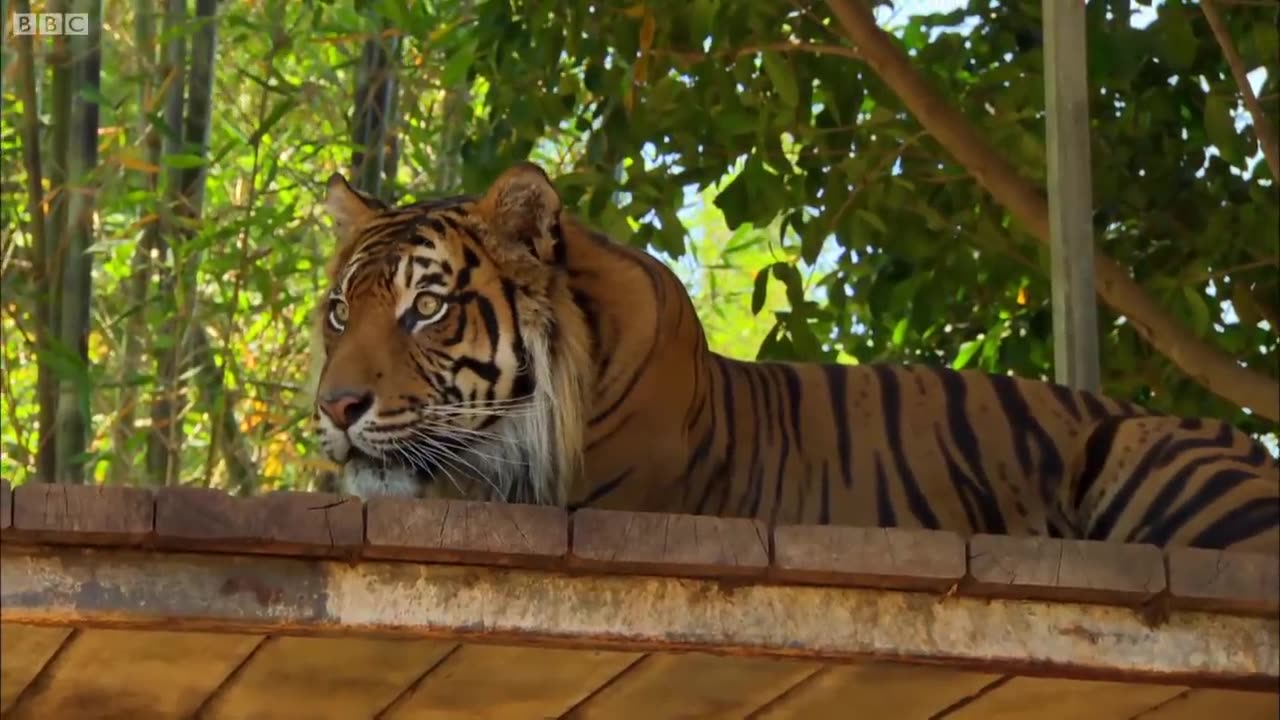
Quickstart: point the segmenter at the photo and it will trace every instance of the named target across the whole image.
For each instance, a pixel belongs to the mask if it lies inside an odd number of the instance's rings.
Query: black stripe
[[[1085,445],[1083,466],[1075,477],[1076,484],[1072,497],[1072,511],[1079,511],[1087,494],[1102,473],[1109,457],[1122,420],[1109,418],[1102,421],[1093,427],[1088,436]]]
[[[1015,448],[1023,478],[1039,480],[1040,498],[1051,499],[1062,480],[1064,469],[1062,457],[1056,444],[1030,409],[1022,390],[1011,377],[1004,375],[989,375],[989,379],[1008,422],[1015,441]],[[1032,440],[1038,448],[1039,468],[1033,466],[1031,447]]]
[[[1254,476],[1252,472],[1236,468],[1228,468],[1217,471],[1201,485],[1200,489],[1173,511],[1174,505],[1198,470],[1204,466],[1230,460],[1229,455],[1219,454],[1203,455],[1191,460],[1184,460],[1187,454],[1196,450],[1217,448],[1230,449],[1232,429],[1223,423],[1218,434],[1212,438],[1202,437],[1183,438],[1172,444],[1155,469],[1162,469],[1181,461],[1185,462],[1147,505],[1146,511],[1135,529],[1130,534],[1128,542],[1146,542],[1163,546],[1198,513],[1203,511],[1217,499],[1228,493],[1247,479]],[[1144,536],[1142,540],[1134,540],[1140,533]],[[1154,478],[1148,477],[1143,480],[1150,483]]]
[[[1132,504],[1132,500],[1137,491],[1147,479],[1152,468],[1163,456],[1172,441],[1172,436],[1165,435],[1150,447],[1130,473],[1129,477],[1114,496],[1101,515],[1087,527],[1086,539],[1101,540],[1109,538],[1121,513]]]
[[[764,408],[766,401],[766,388],[762,387],[757,390],[757,366],[744,367],[743,375],[750,389],[751,405],[752,437],[748,438],[752,448],[752,455],[748,467],[748,484],[740,506],[739,514],[755,517],[759,508],[764,471],[760,455],[762,447],[766,442],[766,430],[764,426],[768,415]]]
[[[528,357],[528,353],[518,319],[518,301],[516,287],[510,279],[502,278],[501,285],[503,298],[508,308],[513,336],[513,352],[516,357],[518,371],[513,384],[512,397],[524,397],[533,394],[535,384],[532,359]]]
[[[457,307],[450,307],[442,320],[452,317],[454,321],[454,333],[441,342],[446,347],[454,347],[461,344],[465,338],[468,327],[468,316],[466,310],[467,306],[471,304],[472,297],[466,297],[460,301]],[[406,313],[405,317],[410,317],[414,313]]]
[[[1191,540],[1191,546],[1205,548],[1222,549],[1255,537],[1280,525],[1280,498],[1269,497],[1265,498],[1255,498],[1230,510]]]
[[[875,488],[878,526],[883,527],[897,527],[897,519],[882,462],[880,452],[875,452]]]
[[[1047,387],[1052,395],[1073,419],[1077,421],[1081,420],[1079,409],[1076,405],[1075,400],[1078,393],[1070,388],[1056,383],[1046,383]]]
[[[492,302],[486,296],[477,296],[473,304],[480,316],[483,328],[487,335],[489,342],[489,359],[495,358],[499,348],[499,327],[497,314]]]
[[[736,405],[734,390],[734,379],[728,366],[728,361],[718,356],[714,356],[714,369],[720,376],[723,388],[722,397],[722,407],[725,424],[723,435],[724,443],[724,455],[721,467],[716,472],[723,489],[715,515],[724,515],[728,503],[737,457],[737,428]]]
[[[1113,413],[1108,410],[1098,397],[1090,393],[1084,392],[1080,392],[1079,396],[1083,404],[1090,419],[1098,419],[1104,417],[1111,416]]]
[[[463,266],[457,273],[455,277],[455,287],[460,290],[470,287],[471,275],[473,270],[480,265],[480,260],[476,253],[469,247],[463,247],[463,253],[464,259]]]
[[[839,468],[844,486],[847,490],[852,488],[852,428],[848,420],[847,389],[846,385],[849,371],[846,366],[831,364],[822,365],[829,388],[829,398],[834,420],[834,430],[839,460]]]
[[[790,417],[785,417],[782,412],[777,412],[774,419],[781,441],[781,448],[776,472],[773,504],[770,515],[769,528],[775,527],[781,502],[783,486],[787,474],[791,441],[788,427],[798,430],[798,409],[792,402]],[[774,389],[778,396],[777,400],[779,409],[787,402],[789,395],[794,402],[795,396],[791,385],[774,382]],[[794,371],[784,366],[774,366],[775,370],[781,372],[786,380],[794,380]],[[797,483],[803,478],[796,476]]]
[[[895,370],[887,366],[878,364],[870,366],[878,378],[881,386],[882,414],[886,428],[886,441],[894,463],[897,476],[902,485],[909,508],[922,527],[930,529],[938,529],[940,525],[931,507],[928,499],[921,489],[907,458],[902,438],[905,430],[901,423],[902,411],[901,394]]]
[[[631,475],[633,469],[629,468],[617,476],[609,481],[593,489],[585,499],[578,503],[570,503],[567,509],[571,512],[578,509],[592,505],[605,497],[621,486],[624,481]]]
[[[779,365],[779,369],[783,376],[785,384],[783,398],[788,408],[790,425],[795,440],[797,454],[804,455],[803,435],[801,425],[801,407],[804,390],[797,370],[792,365]]]
[[[500,374],[500,370],[495,364],[469,357],[464,356],[456,359],[453,364],[453,371],[455,375],[460,374],[461,371],[467,370],[472,372],[488,383],[495,383]]]
[[[822,468],[820,501],[819,512],[819,524],[826,525],[830,524],[831,520],[830,512],[831,492],[829,476],[829,465],[824,459]]]
[[[420,260],[415,256],[410,256],[410,262],[404,263],[403,280],[403,284],[405,288],[413,288],[413,271],[414,265]]]
[[[1221,454],[1206,454],[1187,461],[1186,454],[1192,451],[1219,446],[1224,440],[1229,444],[1229,433],[1227,437],[1207,438],[1183,438],[1173,443],[1160,461],[1152,470],[1166,468],[1177,462],[1183,462],[1182,466],[1164,482],[1155,497],[1146,503],[1146,510],[1135,528],[1130,534],[1128,542],[1155,542],[1147,539],[1134,540],[1140,533],[1151,534],[1153,530],[1167,526],[1172,516],[1170,512],[1192,478],[1200,468],[1224,460]],[[1147,483],[1154,484],[1154,476],[1142,479]],[[1218,483],[1214,480],[1206,485],[1211,488]]]
[[[567,246],[560,221],[557,219],[550,229],[550,233],[553,243],[553,262],[558,265],[563,266],[567,264]]]
[[[939,448],[946,462],[952,483],[962,500],[971,528],[980,529],[988,533],[1005,534],[1007,529],[992,487],[984,471],[979,443],[966,410],[969,381],[958,372],[945,369],[933,369],[942,386],[949,433],[969,470],[965,471],[946,448],[940,432],[934,427]]]
[[[1207,481],[1172,513],[1167,512],[1168,507],[1149,507],[1142,523],[1130,534],[1130,538],[1137,538],[1140,530],[1146,529],[1141,535],[1142,539],[1126,539],[1125,542],[1146,542],[1162,547],[1168,544],[1171,538],[1197,515],[1207,511],[1210,505],[1248,480],[1255,477],[1252,472],[1237,467],[1214,472],[1211,480]],[[1191,474],[1199,467],[1223,459],[1220,457],[1202,458],[1183,469],[1176,481],[1165,488],[1168,493],[1167,502],[1175,499],[1185,487]],[[1146,521],[1151,518],[1151,525]]]
[[[689,485],[696,481],[695,467],[700,466],[710,454],[711,447],[718,436],[718,404],[715,396],[714,367],[708,362],[705,373],[706,389],[701,395],[702,399],[701,406],[696,416],[694,425],[689,428],[691,433],[709,407],[710,417],[706,424],[704,434],[685,471],[684,482]],[[727,478],[723,477],[723,466],[725,461],[722,456],[719,471],[706,475],[702,496],[696,506],[695,514],[706,514],[706,508],[713,490],[719,482],[727,483]]]
[[[600,326],[600,319],[596,307],[587,293],[575,287],[572,291],[572,300],[582,313],[589,335],[589,353],[593,361],[600,357],[599,346]]]
[[[715,437],[714,425],[710,425],[705,432],[691,456],[686,466],[682,480],[686,487],[691,487],[693,478],[693,471],[707,456],[712,443]],[[705,514],[706,506],[711,493],[717,482],[717,478],[711,474],[703,487],[703,492],[695,508],[695,514]]]

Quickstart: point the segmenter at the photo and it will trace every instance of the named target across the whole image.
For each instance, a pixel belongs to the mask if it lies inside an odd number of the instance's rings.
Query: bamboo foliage
[[[395,161],[391,136],[392,118],[398,93],[397,66],[401,47],[399,35],[381,31],[383,23],[377,19],[371,19],[374,30],[364,42],[361,59],[356,75],[353,131],[352,176],[356,187],[375,197],[383,195],[383,179],[391,177],[389,171]]]
[[[311,484],[308,465],[279,462],[309,452],[311,441],[294,408],[306,394],[291,337],[299,308],[312,303],[329,236],[318,239],[308,184],[336,167],[360,165],[356,180],[374,182],[379,195],[396,194],[400,176],[423,177],[423,141],[438,135],[438,119],[398,123],[402,57],[415,36],[385,17],[371,35],[365,17],[333,4],[319,15],[279,1],[266,8],[191,0],[123,4],[48,1],[36,11],[94,13],[95,37],[37,36],[5,44],[6,60],[16,60],[5,95],[0,149],[9,161],[0,171],[4,222],[3,366],[0,370],[2,474],[19,483],[36,479],[120,483],[206,483],[250,494],[266,483]],[[299,42],[299,24],[313,34],[327,23],[338,23],[347,33],[331,53],[313,42]],[[354,84],[367,100],[357,117],[347,117],[331,92],[351,97]],[[415,74],[416,93],[404,101],[410,111],[435,92],[430,76]],[[212,62],[226,33],[236,36],[227,49],[237,70]],[[400,132],[414,134],[408,157],[400,155]],[[52,469],[42,472],[35,459],[43,446]],[[45,401],[36,398],[41,383],[56,391]],[[107,54],[84,52],[101,41]],[[257,46],[248,56],[235,43]]]
[[[151,432],[148,438],[146,458],[147,477],[152,485],[167,485],[176,470],[172,459],[180,452],[181,433],[178,382],[179,368],[177,355],[180,344],[180,327],[171,314],[161,322],[154,347],[157,359],[156,386],[152,401],[150,422]],[[185,0],[168,0],[163,23],[163,32],[167,39],[161,73],[167,85],[164,107],[162,155],[170,158],[182,154],[183,144],[182,136],[187,58],[185,36],[180,30],[186,22],[187,5]],[[177,289],[173,269],[168,263],[176,252],[172,245],[177,224],[175,210],[179,204],[182,178],[180,168],[170,167],[163,177],[163,196],[159,206],[157,248],[164,258],[156,270],[159,297],[172,298]]]
[[[112,446],[117,454],[109,469],[112,482],[117,485],[131,482],[133,475],[128,449],[136,427],[137,406],[139,401],[138,383],[143,374],[142,354],[144,349],[149,287],[154,265],[160,260],[164,245],[156,215],[155,197],[159,188],[159,167],[162,160],[162,135],[151,115],[161,110],[159,93],[165,85],[156,56],[155,21],[156,5],[148,0],[137,0],[134,9],[135,71],[139,79],[138,135],[142,138],[143,164],[134,174],[147,199],[136,211],[141,233],[131,261],[126,310],[127,317],[120,357],[121,388],[118,394],[118,410],[112,428]]]
[[[158,373],[162,390],[152,402],[152,432],[148,446],[148,468],[153,484],[173,484],[179,481],[184,435],[184,419],[189,403],[186,381],[193,378],[199,389],[197,400],[214,420],[210,457],[206,465],[206,483],[220,450],[234,488],[243,491],[252,488],[255,473],[251,455],[238,428],[233,397],[226,391],[223,372],[215,364],[215,351],[199,316],[198,272],[203,254],[194,248],[203,215],[213,111],[213,91],[218,42],[216,0],[196,0],[189,56],[181,38],[174,38],[167,50],[169,91],[164,122],[168,133],[164,153],[170,160],[165,208],[158,231],[169,239],[159,245],[167,250],[173,266],[164,266],[159,274],[162,295],[177,298],[177,312],[166,321],[164,335],[166,344],[159,356]],[[166,28],[179,28],[185,23],[186,3],[171,3],[166,16]]]
[[[69,37],[55,34],[52,39],[48,63],[51,73],[50,115],[51,119],[50,145],[44,154],[46,162],[42,164],[48,184],[43,250],[36,259],[39,269],[41,301],[36,312],[37,324],[47,329],[48,344],[37,349],[41,371],[38,385],[39,421],[40,435],[37,454],[37,476],[51,482],[59,477],[60,462],[53,432],[58,423],[58,405],[60,392],[52,365],[54,353],[62,348],[60,331],[63,275],[61,267],[68,249],[67,224],[68,193],[67,188],[69,146],[72,121],[72,91],[73,85]],[[64,12],[70,10],[66,0],[51,0],[48,4],[49,12]]]
[[[59,337],[61,347],[71,352],[76,367],[87,370],[92,279],[90,250],[96,239],[95,205],[98,158],[99,104],[101,61],[101,0],[82,0],[74,6],[89,15],[89,34],[71,37],[73,95],[71,117],[73,131],[68,148],[67,223],[65,234],[68,242],[61,266],[62,277]],[[59,380],[56,431],[57,465],[55,476],[61,482],[81,483],[85,479],[89,426],[90,385],[87,372],[65,373]]]
[[[0,474],[16,482],[62,479],[118,483],[202,483],[240,493],[309,487],[321,467],[306,376],[308,329],[334,243],[321,204],[324,178],[337,169],[385,200],[478,190],[510,162],[531,158],[562,180],[566,203],[610,233],[676,256],[691,243],[697,251],[678,260],[715,347],[740,357],[946,363],[1037,377],[1046,369],[1046,289],[1036,270],[1038,246],[939,145],[846,43],[822,2],[808,20],[774,4],[725,4],[711,16],[701,4],[664,2],[602,15],[589,4],[438,2],[215,3],[181,0],[96,3],[103,53],[97,86],[88,86],[87,37],[5,35],[0,142]],[[1201,11],[1184,5],[1108,0],[1116,21],[1091,20],[1091,38],[1119,32],[1090,51],[1090,73],[1106,91],[1094,128],[1100,244],[1200,338],[1259,370],[1276,354],[1275,186],[1237,103],[1243,93]],[[1039,19],[1012,6],[996,17],[956,10],[973,21],[972,48],[938,18],[914,17],[894,41],[910,50],[910,60],[1023,173],[1042,172],[1041,122],[1022,110],[1042,97],[1034,38],[1022,37]],[[1143,344],[1128,323],[1106,330],[1107,390],[1121,398],[1186,415],[1228,417],[1254,434],[1275,426],[1225,407]],[[1267,68],[1255,98],[1275,120],[1275,30],[1257,6],[1218,3],[1245,69]],[[75,12],[91,6],[83,0],[0,1],[4,11]],[[792,304],[808,288],[821,288],[827,298]],[[1130,12],[1156,14],[1150,27],[1131,22]]]
[[[40,308],[47,308],[51,295],[46,232],[43,206],[44,200],[43,177],[40,148],[40,126],[39,115],[29,109],[39,107],[36,60],[32,35],[17,36],[18,61],[21,65],[21,96],[24,107],[23,126],[23,156],[27,178],[28,212],[31,219],[29,230],[32,237],[32,264],[34,268],[34,285]],[[52,426],[53,411],[56,407],[56,388],[53,371],[44,358],[57,331],[46,311],[37,315],[34,332],[38,360],[37,375],[38,399],[41,410],[39,422],[42,429]],[[38,459],[38,476],[52,479],[57,465],[46,466],[54,457],[52,445],[41,443]],[[17,0],[15,12],[26,13],[31,11],[30,0]]]

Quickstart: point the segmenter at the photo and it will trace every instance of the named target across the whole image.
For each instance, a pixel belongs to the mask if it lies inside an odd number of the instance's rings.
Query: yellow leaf
[[[435,29],[429,34],[427,40],[429,45],[434,45],[443,39],[457,27],[457,22],[445,24]]]
[[[1027,294],[1025,288],[1020,288],[1018,291],[1016,301],[1018,305],[1023,306],[1027,305]]]
[[[159,172],[159,166],[149,163],[142,159],[130,154],[122,154],[118,156],[118,161],[120,165],[127,169],[151,174]]]
[[[140,218],[130,225],[130,230],[135,231],[144,226],[158,221],[158,214],[154,213],[150,213]]]
[[[341,466],[325,458],[312,456],[314,457],[299,457],[296,462],[306,468],[310,468],[325,471],[337,472],[341,470]]]

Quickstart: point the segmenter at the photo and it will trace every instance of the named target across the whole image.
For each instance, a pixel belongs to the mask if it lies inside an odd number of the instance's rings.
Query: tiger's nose
[[[338,390],[326,394],[319,402],[320,409],[330,418],[339,429],[345,430],[358,421],[371,407],[373,403],[373,394],[368,391]]]

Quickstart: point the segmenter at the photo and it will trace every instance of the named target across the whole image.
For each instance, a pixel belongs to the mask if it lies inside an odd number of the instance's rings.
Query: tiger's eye
[[[440,299],[433,295],[426,293],[421,293],[415,298],[414,307],[416,312],[423,317],[429,317],[438,311],[441,305]]]
[[[349,312],[349,307],[345,302],[338,300],[340,301],[335,301],[332,311],[334,318],[340,323],[344,323],[348,320]]]

